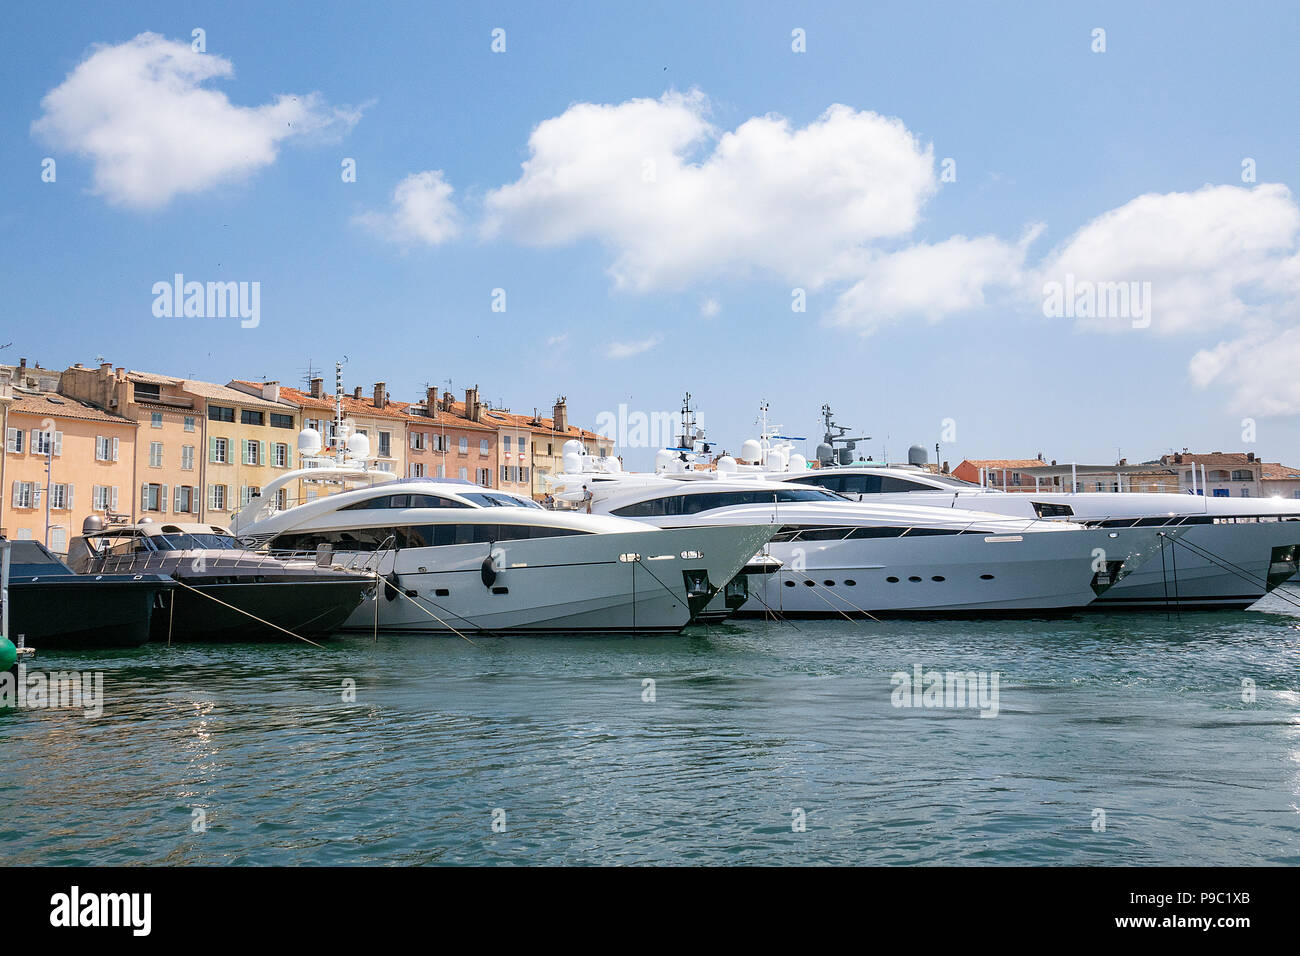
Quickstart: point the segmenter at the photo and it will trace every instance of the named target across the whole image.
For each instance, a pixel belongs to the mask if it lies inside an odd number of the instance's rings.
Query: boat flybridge
[[[818,452],[818,467],[813,469],[787,444],[766,435],[746,443],[759,468],[775,480],[832,491],[858,501],[946,509],[970,509],[1016,517],[1066,521],[1101,529],[1153,528],[1170,533],[1164,555],[1127,575],[1093,604],[1093,609],[1247,608],[1300,571],[1300,502],[1276,498],[1232,498],[1190,494],[1117,492],[999,491],[924,469],[922,448],[906,466],[854,460],[851,448],[836,447],[844,430],[832,423],[829,406],[822,406],[827,430]]]
[[[1165,534],[1176,537],[1181,531],[1143,528],[1090,529],[1076,523],[1023,518],[955,508],[944,510],[890,503],[854,502],[825,489],[789,486],[761,466],[750,467],[724,456],[713,470],[697,468],[685,445],[658,453],[655,474],[624,473],[616,460],[587,456],[578,441],[564,445],[564,473],[550,477],[551,492],[561,501],[579,502],[590,492],[593,510],[666,528],[716,525],[768,523],[775,533],[766,551],[782,564],[774,574],[750,576],[750,595],[739,612],[744,615],[834,616],[859,613],[958,615],[1058,611],[1086,606],[1118,580],[1159,554]]]
[[[374,605],[361,607],[346,621],[345,629],[433,632],[677,632],[687,625],[766,543],[776,530],[765,523],[658,530],[627,519],[545,509],[527,497],[447,478],[399,478],[370,465],[368,440],[340,419],[341,446],[333,457],[322,456],[320,434],[306,428],[298,438],[305,466],[277,478],[234,517],[233,528],[244,544],[278,553],[312,553],[334,565],[362,570],[385,580]],[[278,510],[278,491],[301,481],[343,484],[341,491]]]

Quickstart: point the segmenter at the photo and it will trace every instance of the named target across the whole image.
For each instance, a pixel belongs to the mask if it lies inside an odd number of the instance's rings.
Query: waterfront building
[[[76,365],[63,371],[59,391],[138,423],[130,494],[119,502],[132,521],[169,516],[183,520],[223,524],[280,471],[291,466],[297,422],[294,408],[286,403],[214,383],[122,368],[104,362],[96,370]]]
[[[70,538],[78,534],[86,517],[96,514],[106,517],[130,505],[137,423],[94,404],[56,393],[60,373],[36,367],[29,376],[25,364],[0,372],[0,403],[3,407],[4,445],[0,468],[0,535],[13,539],[40,541],[52,550],[64,554]]]

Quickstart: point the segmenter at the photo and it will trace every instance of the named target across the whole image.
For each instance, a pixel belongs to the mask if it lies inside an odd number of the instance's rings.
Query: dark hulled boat
[[[10,541],[9,622],[13,639],[39,649],[95,649],[139,646],[149,641],[153,620],[162,615],[176,581],[163,574],[149,572],[79,575],[37,541]]]
[[[80,573],[151,573],[168,575],[178,584],[153,622],[153,640],[182,642],[219,641],[291,640],[293,635],[312,639],[337,631],[374,588],[373,576],[319,565],[310,558],[287,559],[244,549],[227,529],[216,525],[148,521],[105,528],[98,517],[91,517],[70,547],[69,564]]]

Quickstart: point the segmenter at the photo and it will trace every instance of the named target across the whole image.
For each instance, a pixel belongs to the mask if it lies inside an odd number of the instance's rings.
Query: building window
[[[1247,487],[1242,487],[1241,489],[1240,496],[1245,498],[1251,497],[1250,489]]]
[[[528,467],[520,467],[520,479],[521,483],[528,483],[530,470]]]
[[[119,450],[119,439],[114,437],[96,436],[96,460],[101,461],[117,461]]]
[[[13,487],[12,507],[16,508],[29,509],[35,507],[35,487],[33,482],[19,482],[15,481]]]
[[[277,428],[291,429],[294,425],[293,415],[277,413],[270,413],[269,417],[270,427]]]
[[[182,448],[182,462],[181,464],[182,470],[193,470],[194,466],[195,448],[193,445],[184,445]]]
[[[210,405],[208,408],[208,418],[212,421],[233,423],[235,419],[233,407]]]
[[[1249,481],[1253,479],[1253,474],[1250,470],[1238,469],[1231,472],[1231,480],[1236,481]]]
[[[477,484],[486,487],[491,487],[491,480],[492,470],[489,468],[481,468],[477,470]]]
[[[25,432],[21,429],[13,428],[6,428],[6,452],[14,454],[21,454],[23,450]]]
[[[489,454],[489,441],[483,438],[480,442],[480,455],[485,456]],[[507,450],[508,448],[508,439],[507,441]]]
[[[149,466],[153,468],[161,468],[163,463],[163,442],[151,442],[149,452]]]
[[[439,464],[436,468],[436,477],[441,479],[446,477],[445,468],[445,464]]]
[[[70,490],[71,486],[61,483],[51,483],[50,488],[49,502],[51,510],[67,510],[71,508],[71,497]]]
[[[33,454],[44,456],[52,454],[56,456],[61,455],[63,433],[59,431],[44,431],[33,429],[31,433],[31,450]]]
[[[500,480],[502,484],[506,483],[508,479],[508,466],[502,465],[500,467]]]
[[[264,424],[264,414],[259,411],[241,409],[241,424],[260,426]]]
[[[225,438],[214,437],[210,439],[210,452],[209,461],[213,463],[228,463],[228,440]]]
[[[245,507],[249,504],[253,497],[260,495],[260,487],[254,486],[243,486],[241,489],[241,507]]]
[[[507,435],[503,437],[503,447],[504,451],[507,455],[511,452],[512,444],[512,436]]]
[[[408,470],[408,476],[414,478],[425,477],[425,466],[421,463],[410,463]]]
[[[174,490],[174,504],[173,511],[178,514],[188,514],[194,512],[194,489],[190,486],[177,486]]]
[[[194,432],[196,425],[196,418],[193,416],[184,416],[184,430],[187,432]]]
[[[468,468],[462,465],[459,469],[459,478],[463,481],[468,481]]]
[[[468,454],[468,438],[462,435],[459,439],[459,454]]]
[[[427,433],[412,431],[409,436],[409,440],[410,448],[414,450],[424,450],[426,446]]]
[[[148,483],[141,486],[141,510],[148,512],[161,512],[164,508],[164,485],[153,483]]]
[[[256,466],[264,464],[259,442],[255,440],[250,440],[246,439],[243,443],[243,464],[247,465]]]
[[[379,449],[378,453],[380,457],[391,457],[391,432],[383,431],[378,431],[379,443]]]
[[[221,511],[225,510],[226,504],[226,486],[220,484],[208,485],[208,506],[210,510]]]
[[[163,415],[159,412],[152,412],[150,416],[150,423],[152,428],[163,428]]]
[[[155,383],[145,383],[137,382],[133,384],[133,391],[134,401],[138,402],[157,401],[161,398],[160,385]]]
[[[273,446],[273,466],[280,468],[284,468],[288,466],[289,452],[289,446],[285,443],[275,443]]]
[[[118,486],[93,486],[92,507],[94,511],[105,511],[116,510],[118,506]]]

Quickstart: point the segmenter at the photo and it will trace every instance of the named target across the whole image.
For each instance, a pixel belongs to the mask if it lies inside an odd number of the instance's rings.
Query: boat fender
[[[390,601],[394,600],[402,589],[399,578],[396,572],[392,570],[385,578],[385,586],[383,590],[384,596],[386,600]]]
[[[481,566],[481,578],[485,587],[491,588],[496,580],[497,574],[493,556],[490,553],[484,560]]]

